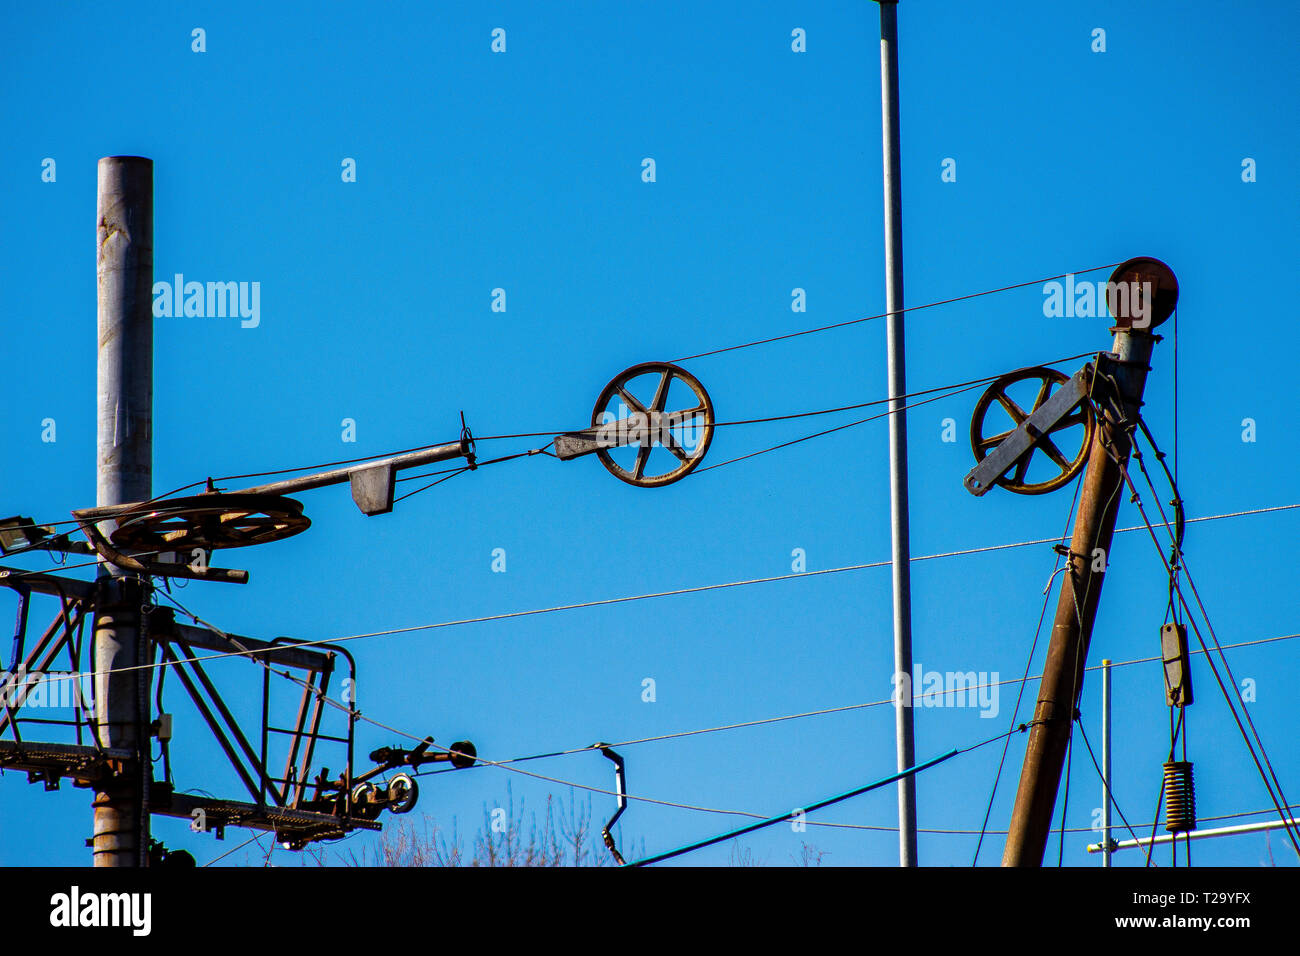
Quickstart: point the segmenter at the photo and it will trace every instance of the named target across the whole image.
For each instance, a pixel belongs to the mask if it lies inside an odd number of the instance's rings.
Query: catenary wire
[[[756,823],[735,829],[708,839],[691,843],[673,850],[653,855],[625,864],[629,867],[640,867],[670,859],[782,822],[797,815],[804,815],[866,793],[933,767],[961,754],[975,750],[1004,736],[1000,735],[965,748],[951,750],[944,754],[864,786],[856,788],[796,810],[777,816],[765,818]]]
[[[685,356],[671,360],[675,363],[745,349],[787,339],[854,325],[895,315],[918,311],[982,296],[1044,283],[1071,275],[1081,275],[1107,268],[1112,268],[1121,263],[1114,263],[1076,271],[959,296],[819,327],[802,330]]]
[[[537,755],[533,758],[517,758],[512,761],[492,761],[479,757],[477,766],[491,766],[498,767],[527,776],[585,791],[617,796],[618,792],[545,775],[534,773],[506,765],[511,763],[543,756],[559,756],[569,753],[576,753],[592,750],[590,746],[546,755]],[[347,704],[329,698],[320,688],[312,686],[284,671],[282,675],[294,680],[314,693],[316,697],[324,703],[368,723],[409,739],[423,742],[425,739],[382,722],[363,714]],[[723,814],[739,815],[759,819],[761,815],[746,811],[707,807],[634,795],[626,794],[627,799],[680,809]],[[851,824],[836,824],[807,821],[816,825],[841,828],[869,830],[890,830],[897,829]],[[626,741],[619,743],[605,745],[611,747],[624,747],[635,743],[666,739],[678,736],[685,736],[691,733],[701,733],[710,731],[695,731],[682,734],[664,735],[654,738],[645,738],[640,741]],[[219,635],[226,635],[223,631],[193,614],[173,600],[173,602],[196,621]],[[1022,724],[1003,735],[999,735],[967,749],[974,749],[1013,733],[1024,732],[1031,723]],[[1122,662],[1111,666],[1123,666],[1127,664],[1153,661],[1158,658],[1148,658],[1134,661]],[[436,744],[430,745],[448,754],[459,753]],[[1286,638],[1270,638],[1249,643],[1265,643]],[[775,718],[764,721],[747,722],[747,725],[791,718]],[[938,832],[955,833],[960,831],[950,830],[926,830],[923,832]],[[1300,638],[1300,634],[1287,636]],[[878,703],[891,703],[892,699]],[[1085,828],[1079,828],[1079,832],[1085,832]],[[998,684],[1012,683],[1008,681]]]
[[[489,615],[480,617],[423,624],[343,636],[338,638],[302,641],[296,646],[307,647],[381,637],[523,617],[709,591],[890,566],[892,562],[885,560],[840,567],[678,589]],[[1029,546],[1059,542],[1059,537],[1050,537],[968,549],[913,556],[908,560],[915,562],[995,552]],[[1200,517],[1186,522],[1207,521],[1292,510],[1300,507],[1298,503]],[[194,658],[200,662],[227,657],[256,655],[259,651],[221,652]],[[113,673],[172,665],[156,663],[115,668]],[[1139,525],[1115,530],[1115,534],[1147,530],[1146,526]],[[12,578],[18,572],[7,572]],[[29,574],[47,574],[42,571]]]
[[[1255,748],[1241,720],[1232,697],[1226,687],[1197,623],[1190,605],[1173,575],[1172,569],[1161,548],[1153,526],[1147,515],[1137,488],[1125,467],[1120,467],[1121,474],[1132,492],[1132,497],[1141,515],[1166,571],[1174,582],[1176,592],[1196,636],[1206,654],[1206,659],[1236,724],[1269,795],[1278,811],[1280,817],[1284,822],[1286,831],[1298,853],[1300,853],[1300,843],[1292,825],[1286,823],[1287,817],[1281,806],[1286,797],[1279,792],[1275,794],[1274,786],[1260,761],[1260,756],[1256,754]],[[1202,605],[1200,605],[1207,626],[1217,647],[1218,641]],[[1226,661],[1220,647],[1220,657],[1224,659],[1226,668]],[[1268,762],[1266,752],[1263,759]],[[1262,741],[1259,748],[1263,752]],[[1187,577],[1191,582],[1190,572]],[[1186,567],[1184,562],[1184,572]]]
[[[1043,592],[1043,600],[1038,620],[1022,677],[1019,684],[1010,725],[1015,726],[1040,636],[1052,590],[1052,584],[1057,574],[1061,569],[1061,555],[1058,549],[1054,548],[1056,555],[1053,571]],[[976,846],[971,867],[977,866],[979,856],[1005,763],[1010,744],[1010,735],[1005,740],[988,800],[979,840]],[[1062,545],[1069,534],[1072,517],[1082,482],[1082,475],[1075,483],[1075,489],[1060,539]]]

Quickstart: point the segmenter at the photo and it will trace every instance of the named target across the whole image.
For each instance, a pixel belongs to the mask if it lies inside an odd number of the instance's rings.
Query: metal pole
[[[911,623],[909,517],[906,419],[902,395],[906,393],[905,368],[903,264],[896,0],[880,0],[880,39],[886,284],[888,387],[891,414],[889,424],[892,569],[895,673],[898,687],[908,689],[896,703],[897,766],[900,772],[915,764],[912,698],[913,674]],[[917,866],[915,779],[909,775],[898,781],[900,866]]]
[[[148,500],[152,494],[152,401],[153,163],[147,158],[123,156],[102,158],[98,163],[97,244],[98,382],[97,506]],[[101,564],[94,629],[94,650],[96,734],[101,746],[133,752],[135,757],[95,787],[93,854],[96,867],[147,866],[149,829],[148,786],[152,774],[148,732],[149,670],[140,669],[114,673],[117,668],[135,667],[150,660],[150,649],[141,634],[142,607],[149,601],[148,585],[127,579],[122,568]]]
[[[1103,869],[1111,867],[1112,813],[1111,791],[1112,783],[1111,741],[1112,726],[1111,662],[1108,658],[1102,660],[1102,736],[1101,747],[1102,751],[1103,805],[1102,826],[1103,832],[1102,845],[1108,849],[1103,853],[1102,862]]]
[[[1292,818],[1251,824],[1245,824],[1209,829],[1204,829],[1172,834],[1124,840],[1114,844],[1113,850],[1137,848],[1168,843],[1178,840],[1196,840],[1267,831],[1300,825],[1300,820]],[[1089,853],[1103,852],[1103,845],[1091,844],[1086,847]]]
[[[1074,715],[1077,709],[1084,670],[1122,492],[1121,463],[1126,465],[1131,447],[1128,434],[1109,410],[1098,412],[1070,548],[1069,562],[1062,586],[1003,859],[1003,866],[1041,866]],[[1106,365],[1118,386],[1126,417],[1137,418],[1156,336],[1149,331],[1117,326],[1112,348],[1116,357]]]

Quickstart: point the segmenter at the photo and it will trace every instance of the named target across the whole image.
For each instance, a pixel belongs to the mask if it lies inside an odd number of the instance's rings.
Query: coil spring
[[[1185,760],[1163,763],[1163,772],[1166,803],[1166,832],[1176,833],[1194,830],[1196,826],[1195,811],[1195,795],[1192,763]]]

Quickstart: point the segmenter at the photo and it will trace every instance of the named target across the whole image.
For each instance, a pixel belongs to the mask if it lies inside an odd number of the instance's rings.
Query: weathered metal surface
[[[202,819],[209,830],[233,826],[276,833],[276,841],[288,844],[290,849],[300,849],[311,842],[341,837],[355,830],[379,831],[383,827],[377,821],[356,816],[346,816],[282,807],[260,807],[256,804],[230,800],[214,799],[175,792],[162,794],[149,805],[151,813],[193,820]],[[202,810],[201,817],[194,814]]]
[[[473,440],[466,434],[459,441],[349,467],[341,468],[238,490],[242,494],[286,495],[350,481],[354,472],[380,467],[390,467],[397,470],[459,458],[474,459]]]
[[[1019,494],[1044,494],[1062,487],[1075,477],[1085,465],[1094,425],[1092,409],[1087,400],[1092,366],[1086,366],[1071,377],[1052,369],[1041,367],[1018,370],[996,380],[979,400],[972,416],[971,443],[978,465],[964,478],[964,485],[973,495],[981,496],[997,485]],[[1054,433],[1077,425],[1085,425],[1081,449],[1068,460],[1049,436]],[[1058,474],[1045,481],[1029,483],[1025,480],[1032,454],[1042,450],[1059,469]],[[1006,393],[1010,385],[1027,380],[1040,380],[1040,388],[1031,411],[1027,412]],[[987,415],[996,401],[1018,424],[1011,430],[990,436],[983,434]],[[1052,385],[1060,386],[1049,397]],[[1014,468],[1014,476],[1007,475]]]
[[[82,783],[94,783],[109,777],[117,770],[129,766],[135,759],[134,751],[121,748],[99,748],[91,746],[24,741],[20,745],[17,741],[0,740],[0,768],[37,774],[51,775],[56,779],[62,777]]]
[[[89,581],[36,572],[0,565],[0,586],[56,596],[65,595],[84,600],[92,598],[95,593],[95,584]]]
[[[210,629],[177,623],[175,627],[180,640],[192,647],[222,653],[245,650],[255,652],[248,655],[250,659],[317,672],[331,672],[334,666],[332,656],[313,647],[295,647],[292,643],[270,642],[234,634],[229,635],[229,639],[224,639]]]
[[[153,309],[153,162],[138,156],[102,157],[97,171],[97,436],[96,505],[107,506],[150,499],[152,491]],[[138,767],[130,775],[107,780],[95,795],[93,853],[95,866],[145,866],[148,860],[150,752],[141,707],[148,704],[149,670],[121,671],[141,665],[148,640],[140,635],[139,609],[148,593],[129,595],[135,613],[124,605],[97,607],[93,667],[97,675],[115,674],[112,680],[96,679],[106,685],[95,699],[101,746],[139,751]],[[121,580],[130,571],[108,563],[106,573]]]
[[[395,493],[395,467],[390,463],[382,463],[377,465],[355,470],[350,473],[351,494],[359,509],[367,516],[372,516],[392,512]]]
[[[1116,328],[1152,329],[1166,321],[1177,306],[1179,291],[1177,279],[1170,267],[1160,260],[1149,257],[1138,257],[1124,262],[1114,270],[1106,287],[1107,306],[1116,323]]]
[[[1194,701],[1186,628],[1180,624],[1172,622],[1162,625],[1160,633],[1167,704],[1172,707],[1190,706]]]
[[[1078,706],[1087,656],[1122,494],[1123,476],[1120,465],[1126,465],[1132,447],[1126,424],[1137,421],[1156,336],[1142,330],[1118,329],[1110,355],[1100,355],[1096,374],[1116,391],[1113,402],[1106,400],[1093,432],[1066,569],[1063,576],[1054,622],[1002,862],[1004,866],[1041,866],[1049,833],[1074,713]]]
[[[639,487],[662,487],[684,478],[700,464],[708,450],[714,432],[714,411],[709,395],[697,378],[680,367],[665,362],[650,362],[634,366],[619,374],[605,387],[595,405],[590,428],[558,436],[553,443],[556,456],[564,460],[595,453],[606,468],[619,479]],[[668,394],[673,380],[681,381],[694,394],[697,404],[689,408],[672,411],[666,409]],[[653,374],[659,376],[654,396],[648,404],[640,401],[627,387],[633,379]],[[654,446],[664,448],[678,462],[667,472],[652,475],[645,473]],[[624,468],[609,455],[610,448],[639,445],[635,463],[631,469]],[[673,431],[688,425],[698,433],[694,449],[689,451]],[[608,406],[617,397],[627,415],[609,419]]]
[[[245,493],[209,493],[148,503],[73,511],[74,517],[83,522],[96,522],[111,519],[117,526],[108,536],[114,548],[155,554],[175,552],[187,559],[195,548],[206,552],[265,544],[301,533],[311,525],[299,501],[278,495]]]
[[[196,568],[177,560],[165,560],[169,555],[161,554],[154,559],[126,554],[113,546],[100,530],[94,521],[87,519],[79,519],[81,528],[95,551],[112,567],[136,572],[142,575],[172,577],[231,583],[247,583],[249,578],[248,572],[243,570],[217,568],[209,566]],[[179,552],[169,552],[171,558],[175,558]]]

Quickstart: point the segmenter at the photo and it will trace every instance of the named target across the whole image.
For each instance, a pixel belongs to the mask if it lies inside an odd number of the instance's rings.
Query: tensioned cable
[[[1040,636],[1052,590],[1052,583],[1061,569],[1061,553],[1054,548],[1056,555],[1053,571],[1043,592],[1043,602],[1024,670],[1019,686],[1010,725],[1015,726]],[[987,805],[979,840],[977,844],[971,866],[977,866],[979,856],[1010,745],[1010,735],[1005,740]],[[1070,532],[1071,523],[1082,482],[1082,474],[1076,481],[1071,503],[1066,516],[1065,526],[1060,537],[1060,543],[1063,544]]]
[[[972,390],[986,383],[982,381],[975,384],[916,402],[856,421],[783,442],[773,446],[696,469],[692,474],[699,474],[734,463],[837,432],[899,413]]]
[[[1284,827],[1296,850],[1300,854],[1300,842],[1293,826],[1286,823],[1286,815],[1282,810],[1282,804],[1289,804],[1267,751],[1248,709],[1243,706],[1243,712],[1268,772],[1261,766],[1236,710],[1236,703],[1225,687],[1198,627],[1173,568],[1173,561],[1166,561],[1162,551],[1161,559],[1170,577],[1171,584],[1186,612],[1200,644],[1207,652],[1207,660],[1258,769],[1284,823]],[[1167,517],[1165,523],[1173,545],[1172,557],[1177,558],[1191,588],[1198,607],[1229,679],[1235,689],[1237,685],[1236,678],[1224,653],[1193,578],[1177,535],[1169,529]],[[1162,518],[1165,518],[1163,505],[1142,460],[1140,452],[1135,449],[1135,455],[1160,510]],[[1127,470],[1123,469],[1122,473],[1131,490],[1140,512],[1146,521],[1146,515],[1136,487]],[[1149,430],[1144,427],[1144,433],[1154,452],[1163,462],[1163,458]],[[1181,494],[1175,484],[1173,488],[1174,499],[1181,502]],[[1159,547],[1154,530],[1147,521],[1153,542]],[[1170,476],[1171,484],[1175,480]]]
[[[1181,588],[1174,573],[1174,558],[1186,576],[1203,619],[1210,633],[1230,682],[1236,687],[1237,681],[1229,663],[1220,646],[1215,630],[1206,610],[1191,572],[1187,565],[1181,542],[1175,531],[1170,531],[1173,548],[1170,561],[1171,585],[1178,591],[1182,602]],[[1243,713],[1282,803],[1288,802],[1276,772],[1248,708],[1243,707]],[[1149,428],[1139,419],[1143,433],[1153,452],[1162,466],[1171,485],[1171,489],[1181,514],[1182,500],[1175,476],[1171,473]],[[1162,503],[1140,453],[1135,451],[1139,466],[1156,502],[1163,520],[1168,523]],[[1184,730],[1183,746],[1186,751],[1186,731]],[[1295,835],[1291,840],[1296,843]],[[1300,843],[1296,848],[1300,852]]]
[[[502,613],[475,618],[446,621],[343,636],[339,638],[299,642],[296,646],[307,647],[460,626],[569,610],[573,610],[624,603],[641,600],[740,587],[744,586],[890,566],[892,561],[885,560],[835,568],[791,573],[783,575],[597,600],[572,604]],[[909,561],[916,562],[985,553],[1058,542],[1060,538],[1050,537],[911,557]],[[1299,503],[1187,519],[1187,523],[1215,520],[1298,509]],[[224,652],[193,658],[200,661],[236,656],[254,656],[262,651]],[[171,664],[154,663],[117,668],[115,672],[166,666]],[[0,572],[0,581],[27,574],[47,574],[42,572]],[[1143,525],[1114,530],[1116,534],[1147,530]]]
[[[1269,794],[1284,824],[1284,828],[1296,849],[1300,854],[1300,844],[1292,825],[1288,824],[1286,813],[1281,809],[1285,798],[1280,791],[1275,795],[1273,784],[1264,768],[1238,713],[1232,696],[1228,691],[1198,626],[1192,609],[1182,591],[1181,586],[1173,576],[1172,569],[1163,552],[1153,526],[1147,516],[1138,491],[1129,474],[1127,468],[1121,467],[1121,474],[1131,490],[1134,502],[1137,506],[1166,571],[1174,582],[1174,586],[1180,602],[1183,606],[1198,641],[1206,652],[1206,659],[1228,706],[1236,724]],[[1214,642],[1218,645],[1217,637],[1198,597],[1198,604],[1201,608],[1202,616]],[[1220,656],[1227,668],[1226,658],[1220,650]],[[1183,570],[1187,572],[1186,564],[1184,559]],[[1192,580],[1188,571],[1188,581]],[[1265,762],[1269,761],[1264,753]],[[1264,749],[1261,741],[1260,750]]]
[[[506,765],[529,759],[537,759],[544,756],[558,756],[583,752],[594,748],[590,746],[554,753],[503,761],[492,761],[476,755],[477,766],[494,766],[541,780],[591,792],[617,796],[618,792],[541,774],[534,773]],[[425,742],[427,739],[392,726],[363,714],[347,704],[328,697],[319,687],[315,687],[289,673],[276,671],[288,678],[295,681],[314,693],[319,700],[355,718],[414,741]],[[695,811],[746,816],[759,819],[761,815],[745,811],[713,808],[628,794],[627,799],[680,809],[686,809]],[[639,741],[626,741],[619,743],[605,745],[611,747],[622,747],[653,740],[661,740],[698,733],[711,732],[715,730],[731,728],[714,728],[710,730],[694,731],[643,739]],[[193,614],[173,599],[176,604],[197,623],[201,624],[220,636],[228,636],[217,627]],[[814,825],[856,829],[893,829],[860,825],[819,823],[810,820]],[[784,718],[773,718],[763,721],[755,721],[731,726],[736,727],[764,723],[806,715],[795,715]],[[1112,668],[1128,664],[1154,661],[1160,658],[1147,658],[1138,660],[1111,664]],[[449,748],[430,742],[435,749],[450,754],[460,753]],[[1032,723],[1032,721],[1015,728],[1007,733],[1025,732]],[[1263,639],[1251,643],[1266,643],[1286,637]],[[1000,737],[994,737],[984,743],[992,742]],[[1300,638],[1300,634],[1286,636]],[[877,703],[891,703],[892,699]],[[933,831],[937,832],[958,832],[956,831]],[[873,706],[869,704],[857,706]],[[423,775],[417,771],[415,775]],[[850,708],[835,708],[839,710]]]
[[[1000,373],[965,382],[945,385],[861,403],[803,412],[728,422],[713,423],[715,427],[766,423],[835,413],[891,403],[902,399],[954,389],[965,386],[995,381],[1005,373]],[[402,450],[305,466],[252,473],[212,477],[211,482],[223,482],[315,470],[369,461],[421,451],[444,443],[433,443]],[[474,442],[522,438],[551,437],[564,434],[574,429],[558,429],[554,430],[482,436],[474,436]],[[1043,364],[1053,365],[1095,354],[1094,350],[1053,360]],[[177,490],[185,490],[205,483],[196,482]],[[480,466],[492,462],[479,462]]]
[[[675,363],[692,359],[751,347],[776,341],[858,324],[898,314],[916,311],[1043,283],[1071,275],[1081,275],[1119,265],[1114,263],[968,294],[820,327],[802,330],[756,341],[695,354],[671,360]],[[303,466],[267,471],[217,477],[212,481],[229,481],[322,469],[347,464],[352,464],[419,451],[434,447],[438,443],[418,446],[403,450]],[[478,441],[563,434],[565,430],[476,437]],[[195,487],[204,482],[196,482],[177,490]]]
[[[1168,564],[1172,589],[1178,592],[1180,603],[1186,604],[1176,575],[1174,561],[1178,562],[1178,568],[1184,572],[1191,587],[1203,620],[1210,632],[1212,641],[1219,650],[1219,657],[1231,683],[1236,687],[1237,681],[1229,663],[1221,648],[1215,630],[1201,599],[1195,582],[1187,565],[1180,538],[1176,531],[1169,530],[1172,544],[1171,558]],[[1281,802],[1288,803],[1279,779],[1248,709],[1243,707],[1244,714]],[[1162,454],[1150,430],[1139,418],[1143,433],[1153,452],[1164,469],[1181,516],[1182,500],[1175,477],[1170,472]],[[1168,524],[1163,505],[1140,452],[1135,448],[1134,455],[1159,509],[1162,519]],[[1297,840],[1288,827],[1288,832],[1294,845]],[[1184,730],[1183,746],[1186,751],[1186,731]],[[1235,710],[1235,705],[1230,700],[1229,705]],[[1300,852],[1300,843],[1296,849]]]
[[[858,324],[887,317],[893,315],[918,311],[982,296],[1039,284],[1073,275],[1081,275],[1107,268],[1113,268],[1121,263],[1113,263],[1044,278],[927,303],[833,324],[784,334],[741,344],[685,356],[670,361],[674,363],[748,348],[783,340]]]
[[[1100,767],[1081,720],[1079,724],[1080,735],[1084,742],[1092,763],[1102,784],[1108,798],[1115,807],[1130,835],[1136,840],[1139,838],[1127,818],[1114,794],[1111,782],[1107,780]]]
[[[507,764],[521,762],[525,759],[536,759],[542,756],[559,756],[571,753],[577,753],[591,750],[591,747],[583,747],[564,752],[557,752],[546,755],[537,755],[532,758],[518,758],[506,761],[494,761],[475,755],[479,765],[499,767],[507,770],[550,782],[607,795],[618,795],[616,791],[612,791],[602,788],[581,784],[571,781],[523,770]],[[299,679],[285,671],[284,676],[296,681],[311,690],[320,701],[359,719],[388,731],[415,741],[424,742],[426,738],[404,731],[363,714],[347,704],[331,699],[318,688],[311,687]],[[628,799],[634,799],[639,801],[681,809],[687,809],[705,812],[732,813],[754,817],[759,815],[743,811],[732,811],[656,799],[628,794]],[[685,736],[691,733],[712,732],[710,731],[696,731],[683,734],[669,735],[663,735],[657,738],[647,738],[641,741],[626,741],[621,743],[606,745],[613,747],[621,747],[656,739],[667,739],[677,736]],[[195,621],[212,630],[219,635],[225,634],[220,629],[185,610]],[[458,753],[449,748],[433,743],[434,748],[449,754]],[[1023,724],[1007,733],[1021,732],[1027,729],[1030,724]],[[749,722],[749,725],[770,722],[783,719],[794,719],[792,717],[770,719],[765,721]],[[1143,661],[1132,661],[1112,664],[1112,667],[1123,666],[1130,663],[1138,663]],[[1275,638],[1258,641],[1252,643],[1263,643],[1284,638]],[[891,699],[877,703],[892,703]],[[1149,658],[1144,661],[1151,661],[1159,658]],[[856,705],[859,707],[872,705]],[[1290,636],[1300,637],[1300,634]],[[996,737],[990,740],[1001,739]]]
[[[667,741],[685,737],[714,733],[818,716],[822,716],[894,704],[893,697],[872,701],[786,715],[752,720],[711,727],[665,734],[605,744],[605,746],[616,749],[647,743]],[[1021,685],[1040,678],[1027,676],[1019,679],[1011,678],[1003,681],[979,683],[967,687],[917,693],[912,696],[913,705],[929,706],[927,700],[1011,685]],[[507,759],[494,763],[507,764],[572,755],[599,749],[590,745],[580,747]],[[1226,645],[1225,649],[1241,648],[1300,638],[1300,632]],[[1111,663],[1112,668],[1161,661],[1159,655]],[[458,772],[477,768],[472,768],[419,771],[415,775],[424,776]],[[1085,667],[1086,671],[1102,670],[1101,664]],[[1204,654],[1202,650],[1188,652],[1195,655]],[[989,834],[1006,831],[988,830]],[[971,829],[970,833],[982,832]]]
[[[778,816],[764,818],[757,823],[738,828],[708,839],[691,843],[673,850],[657,854],[627,863],[626,867],[641,867],[676,857],[788,820],[797,815],[804,815],[866,793],[933,767],[961,754],[970,752],[995,741],[1007,734],[1001,734],[965,748],[958,748],[932,759],[871,783]],[[1028,726],[1022,727],[1009,733],[1024,732]]]

